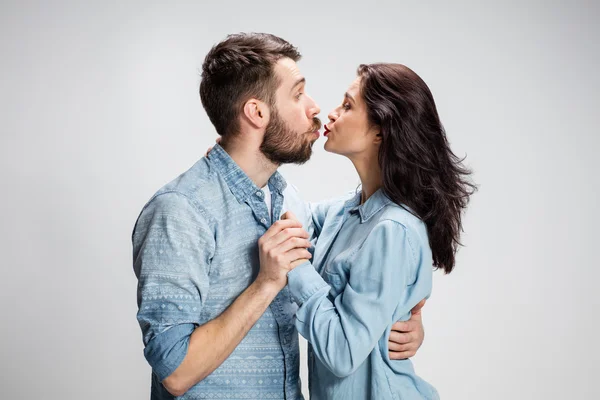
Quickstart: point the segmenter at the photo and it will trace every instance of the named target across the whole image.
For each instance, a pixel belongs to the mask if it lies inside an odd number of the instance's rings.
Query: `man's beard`
[[[260,151],[272,162],[279,165],[292,163],[300,165],[309,160],[312,154],[312,146],[316,140],[307,140],[307,135],[321,128],[321,122],[317,117],[313,118],[313,124],[311,130],[300,135],[289,128],[280,116],[274,106],[269,124],[266,128],[263,141],[260,147]]]

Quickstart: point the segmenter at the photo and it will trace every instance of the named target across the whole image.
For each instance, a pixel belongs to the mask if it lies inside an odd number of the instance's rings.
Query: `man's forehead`
[[[280,78],[281,82],[281,86],[291,87],[303,77],[295,61],[289,58],[285,57],[279,60],[276,64],[274,69],[276,74]]]

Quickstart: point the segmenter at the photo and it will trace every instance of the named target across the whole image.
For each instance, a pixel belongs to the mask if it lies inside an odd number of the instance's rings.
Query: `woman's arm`
[[[388,326],[401,299],[411,271],[415,268],[416,262],[405,227],[400,223],[386,219],[378,224],[351,258],[353,260],[348,283],[340,294],[333,301],[327,296],[330,288],[310,264],[306,263],[288,274],[288,282],[292,295],[300,307],[296,315],[296,325],[298,330],[312,345],[316,356],[336,375],[341,377],[349,375],[357,369],[371,352]],[[402,314],[407,313],[414,304],[407,305]]]

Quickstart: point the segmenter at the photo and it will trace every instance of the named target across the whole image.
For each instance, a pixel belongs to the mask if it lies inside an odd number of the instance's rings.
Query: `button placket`
[[[268,218],[268,211],[265,203],[261,198],[260,200],[252,196],[245,201],[250,207],[257,221],[259,221],[264,227],[268,229],[269,227],[270,218]]]

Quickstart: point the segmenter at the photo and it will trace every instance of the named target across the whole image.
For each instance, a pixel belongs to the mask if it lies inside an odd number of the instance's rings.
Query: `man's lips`
[[[318,139],[319,136],[320,138],[320,134],[321,124],[320,124],[312,127],[310,131],[308,133],[312,135],[316,135]]]

